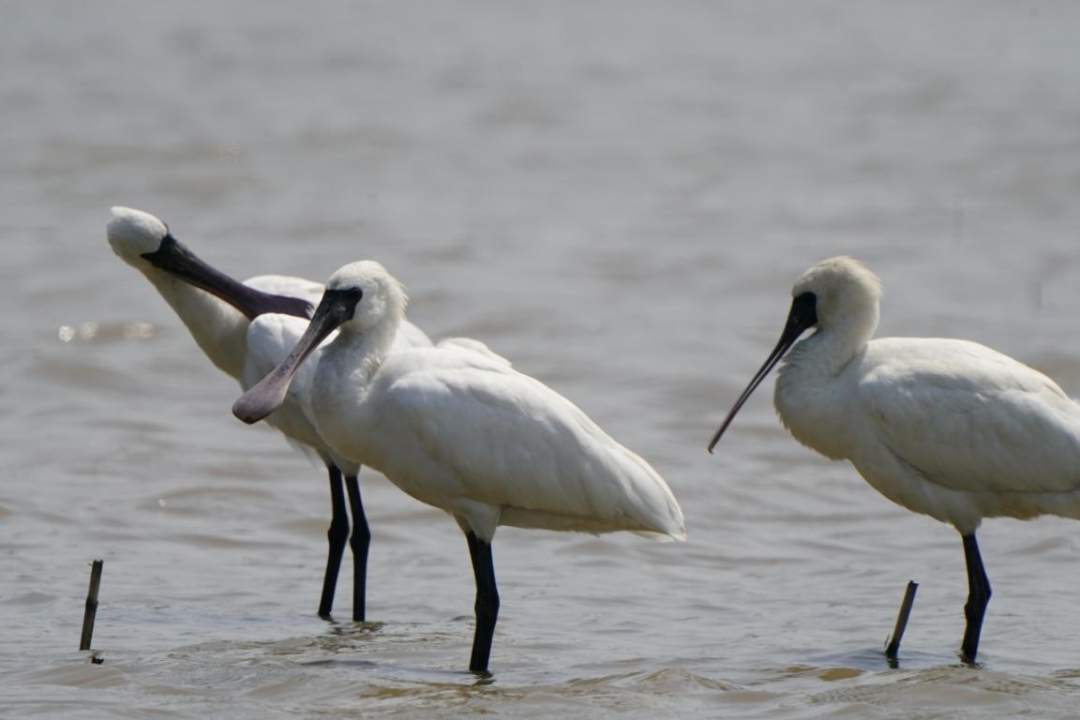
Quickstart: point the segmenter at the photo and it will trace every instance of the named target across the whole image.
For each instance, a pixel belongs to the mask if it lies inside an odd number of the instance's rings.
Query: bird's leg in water
[[[965,662],[975,663],[984,615],[992,593],[989,581],[985,571],[975,535],[975,533],[963,536],[963,540],[969,587],[969,596],[965,605],[966,627],[962,647],[962,657]]]
[[[366,613],[366,578],[368,557],[371,535],[361,498],[357,477],[353,475],[345,478],[352,517],[353,531],[349,542],[353,556],[353,621],[364,622]]]
[[[473,566],[476,584],[475,619],[476,625],[470,665],[470,672],[487,673],[492,641],[500,604],[496,584],[491,545],[477,538],[474,532],[470,531],[467,535],[467,539]]]
[[[328,469],[332,503],[332,520],[327,533],[329,548],[323,587],[319,610],[319,617],[330,620],[340,565],[348,538],[349,524],[346,510],[340,470],[332,465],[327,465]]]

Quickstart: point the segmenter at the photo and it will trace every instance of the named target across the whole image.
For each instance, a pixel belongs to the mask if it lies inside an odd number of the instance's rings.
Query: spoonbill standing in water
[[[790,349],[777,379],[774,402],[782,423],[798,441],[833,460],[848,459],[871,486],[899,505],[953,526],[962,536],[969,585],[962,658],[975,662],[983,619],[992,592],[975,537],[983,517],[1027,519],[1046,514],[1080,519],[1080,407],[1052,380],[1033,369],[978,343],[952,339],[887,338],[871,340],[879,320],[881,281],[853,258],[837,257],[820,262],[802,274],[794,285],[792,306],[778,344],[733,407],[709,445],[710,452],[754,389]],[[798,338],[811,327],[816,332],[796,345]]]
[[[336,328],[338,336],[324,348],[316,367],[311,390],[312,415],[321,436],[340,455],[376,469],[407,493],[452,515],[467,539],[476,582],[476,625],[470,665],[472,672],[486,672],[499,606],[491,546],[497,525],[595,533],[625,530],[664,539],[685,539],[683,513],[666,483],[644,460],[612,439],[573,404],[537,380],[512,370],[510,363],[475,340],[444,341],[435,347],[389,352],[405,311],[407,298],[401,284],[376,262],[362,261],[342,267],[330,279],[311,322],[287,360],[239,399],[232,410],[249,424],[265,417],[284,400],[290,381],[307,356]]]
[[[107,228],[108,241],[117,256],[144,274],[182,320],[201,349],[215,365],[247,389],[286,357],[293,344],[284,344],[289,321],[302,317],[306,323],[323,292],[322,284],[290,276],[259,276],[241,283],[209,266],[173,237],[164,223],[150,213],[114,206]],[[287,402],[267,422],[301,447],[314,452],[328,468],[332,502],[332,521],[328,532],[329,550],[318,615],[330,618],[340,565],[347,541],[352,549],[354,577],[353,620],[365,620],[367,563],[370,535],[357,478],[359,465],[338,456],[324,444],[303,411],[307,383],[296,383]],[[406,321],[394,341],[394,348],[431,345],[427,335]],[[350,540],[345,490],[353,517],[353,532]]]

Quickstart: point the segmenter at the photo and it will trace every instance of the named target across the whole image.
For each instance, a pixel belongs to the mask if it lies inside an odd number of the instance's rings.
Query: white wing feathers
[[[492,361],[496,362],[503,365],[507,368],[511,368],[511,362],[507,359],[491,350],[485,343],[471,338],[459,337],[445,338],[437,344],[440,349],[456,349],[468,352],[472,352],[485,357]]]
[[[276,275],[265,275],[250,278],[244,281],[244,284],[261,292],[276,295],[298,298],[310,302],[313,307],[318,305],[324,290],[323,284],[302,278],[290,276]]]
[[[930,481],[955,490],[1005,492],[1069,492],[1080,488],[1080,409],[1053,381],[1033,369],[981,345],[965,341],[884,339],[871,342],[866,361],[872,368],[858,386],[858,398],[890,450]]]
[[[514,371],[504,359],[490,352],[482,343],[453,341],[419,356],[415,352],[389,358],[381,373],[394,377],[380,402],[381,416],[397,418],[395,431],[413,434],[415,442],[453,472],[469,498],[503,509],[503,523],[598,532],[618,529],[657,533],[681,539],[684,535],[682,514],[667,485],[646,462],[610,438],[572,403],[537,381]]]

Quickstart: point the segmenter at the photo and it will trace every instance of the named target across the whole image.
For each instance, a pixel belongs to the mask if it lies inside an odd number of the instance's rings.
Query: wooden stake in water
[[[907,625],[908,621],[914,602],[918,584],[913,581],[909,581],[899,613],[891,641],[888,644],[885,652],[886,656],[889,660],[896,661],[900,644]]]
[[[93,560],[92,570],[88,594],[86,601],[80,646],[80,650],[86,650],[90,649],[98,603],[98,597],[103,565],[103,560]]]

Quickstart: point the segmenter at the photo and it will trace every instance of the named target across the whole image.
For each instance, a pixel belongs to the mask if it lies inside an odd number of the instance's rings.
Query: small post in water
[[[885,653],[887,658],[891,661],[896,661],[900,644],[907,625],[908,621],[914,602],[918,584],[913,581],[909,581],[896,623],[892,638],[888,644]]]
[[[98,603],[98,597],[103,565],[103,560],[94,560],[93,563],[88,595],[86,601],[80,646],[81,651],[90,649]]]

